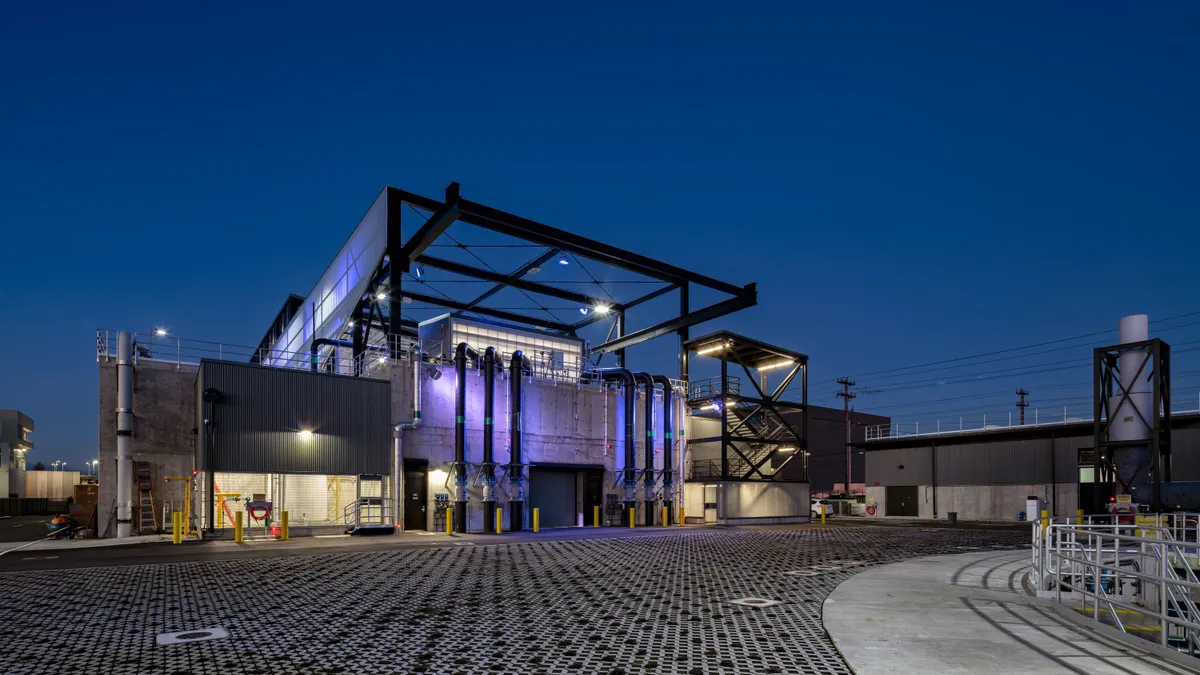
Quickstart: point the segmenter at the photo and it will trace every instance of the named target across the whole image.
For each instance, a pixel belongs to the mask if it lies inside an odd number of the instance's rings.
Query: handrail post
[[[1100,572],[1101,572],[1100,563],[1102,552],[1102,545],[1103,539],[1100,534],[1095,535],[1096,541],[1096,557],[1093,562],[1093,622],[1098,624],[1100,608],[1099,604],[1101,583]]]
[[[1161,578],[1160,587],[1159,614],[1160,612],[1160,644],[1165,647],[1168,645],[1169,622],[1167,618],[1168,613],[1167,604],[1168,562],[1168,553],[1166,541],[1164,539],[1158,546],[1161,552],[1159,564],[1159,573]],[[1193,621],[1196,617],[1187,617]]]

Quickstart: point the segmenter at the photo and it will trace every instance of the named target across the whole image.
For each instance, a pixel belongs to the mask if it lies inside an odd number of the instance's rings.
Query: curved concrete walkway
[[[1029,566],[1029,551],[988,551],[928,557],[874,568],[854,576],[839,585],[823,604],[823,623],[836,646],[857,675],[893,675],[941,673],[1056,673],[1141,675],[1147,673],[1194,673],[1157,657],[1102,638],[1076,626],[1026,593],[1022,583]]]

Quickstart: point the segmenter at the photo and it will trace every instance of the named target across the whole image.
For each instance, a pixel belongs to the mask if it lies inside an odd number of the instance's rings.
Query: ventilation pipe
[[[509,503],[510,509],[510,530],[519,531],[523,530],[524,500],[525,502],[523,468],[521,451],[522,419],[521,408],[522,376],[526,369],[523,353],[519,349],[511,355],[509,372],[510,402],[510,451],[509,478],[513,493]]]
[[[456,490],[456,499],[454,513],[454,530],[458,532],[467,532],[467,469],[465,447],[466,381],[466,361],[469,353],[473,358],[476,354],[465,341],[456,347],[454,359],[456,378],[455,423],[455,459],[454,466]]]
[[[675,413],[672,397],[673,391],[670,379],[662,375],[654,375],[653,380],[663,386],[663,422],[664,426],[662,483],[663,491],[662,499],[666,509],[665,521],[661,525],[666,526],[671,525],[674,518],[673,451],[673,417]]]
[[[403,529],[403,517],[401,513],[401,506],[403,502],[402,486],[403,472],[403,429],[414,429],[421,424],[421,380],[420,376],[422,364],[421,352],[418,346],[414,344],[411,357],[413,367],[413,417],[411,422],[395,424],[393,432],[394,436],[394,502],[395,526],[398,532]]]
[[[625,427],[624,432],[625,458],[623,476],[623,496],[622,523],[627,525],[629,510],[636,507],[636,478],[634,432],[634,398],[636,394],[636,385],[633,374],[629,370],[622,368],[604,368],[596,371],[605,382],[620,381],[625,387],[624,413]]]
[[[494,424],[493,414],[494,410],[494,384],[496,365],[496,351],[494,347],[488,347],[485,351],[483,360],[484,380],[483,460],[481,466],[483,493],[484,532],[494,532],[496,528],[494,515],[496,506],[495,493],[495,482],[493,442]]]
[[[644,434],[645,438],[643,483],[644,489],[644,514],[643,519],[644,525],[648,527],[654,525],[655,486],[654,471],[654,421],[653,417],[654,405],[654,380],[650,374],[643,372],[636,372],[633,377],[643,385],[645,390],[644,403]]]
[[[1109,440],[1134,443],[1148,440],[1150,430],[1146,424],[1157,424],[1158,420],[1152,418],[1153,396],[1150,386],[1151,364],[1142,367],[1149,355],[1145,349],[1121,351],[1118,360],[1120,388],[1129,394],[1127,401],[1119,392],[1109,400],[1110,420]],[[1153,484],[1152,467],[1155,459],[1151,458],[1148,444],[1133,444],[1129,446],[1114,448],[1112,452],[1113,466],[1118,488],[1127,484],[1133,503],[1151,504],[1153,500]],[[1120,318],[1118,332],[1120,345],[1148,341],[1148,315],[1133,315]]]
[[[117,373],[118,381],[117,422],[117,538],[129,538],[132,533],[132,504],[133,472],[131,446],[131,439],[133,431],[133,338],[129,332],[120,332],[118,336],[118,350]]]

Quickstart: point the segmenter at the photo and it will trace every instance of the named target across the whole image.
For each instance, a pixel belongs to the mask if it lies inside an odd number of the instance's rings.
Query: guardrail
[[[1069,603],[1070,610],[1089,615],[1094,625],[1106,624],[1122,632],[1145,640],[1156,628],[1158,644],[1192,656],[1200,656],[1200,611],[1192,597],[1200,592],[1200,581],[1192,567],[1197,563],[1200,514],[1126,515],[1107,514],[1073,519],[1038,520],[1033,523],[1031,581],[1040,597]]]
[[[894,421],[888,424],[870,425],[864,428],[866,441],[959,434],[995,430],[1062,426],[1067,424],[1092,423],[1092,416],[1072,415],[1067,407],[1060,410],[1042,410],[1036,409],[1026,413],[1027,419],[1032,418],[1032,422],[1022,424],[1018,416],[1015,422],[1011,413],[970,418],[963,416],[949,420],[937,419],[922,421]],[[1196,408],[1172,406],[1172,414],[1200,413],[1200,393],[1197,394]]]

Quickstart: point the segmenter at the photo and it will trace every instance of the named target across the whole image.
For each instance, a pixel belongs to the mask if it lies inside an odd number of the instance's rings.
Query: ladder
[[[153,483],[149,462],[136,462],[137,479],[139,499],[139,514],[138,518],[139,534],[155,534],[159,532],[153,496]]]

